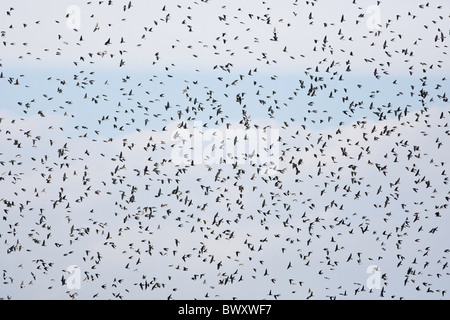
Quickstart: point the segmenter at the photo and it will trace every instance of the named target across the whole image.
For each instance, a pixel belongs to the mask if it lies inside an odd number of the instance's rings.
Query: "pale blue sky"
[[[324,1],[310,2],[240,1],[218,2],[132,1],[133,7],[124,11],[122,3],[49,1],[1,1],[0,85],[0,204],[3,219],[0,223],[0,268],[3,272],[0,298],[28,299],[57,298],[114,298],[118,292],[123,298],[146,299],[240,298],[251,299],[304,299],[314,292],[313,298],[380,298],[380,289],[368,292],[366,269],[373,264],[380,267],[385,298],[448,298],[441,293],[450,288],[448,269],[448,151],[448,68],[448,3],[437,0],[420,9],[421,1],[383,1],[380,6],[380,34],[367,28],[367,8],[376,1]],[[244,109],[254,125],[280,128],[281,156],[277,177],[258,174],[256,168],[246,164],[236,169],[231,164],[180,168],[168,162],[178,121],[198,120],[208,128],[238,127]],[[60,280],[69,265],[78,265],[82,271],[82,289],[69,291]],[[80,7],[80,30],[67,29],[65,16],[69,4]],[[160,286],[142,292],[138,284],[146,280]],[[423,113],[420,92],[428,91],[424,101],[429,113]],[[318,87],[314,96],[308,95],[309,86]],[[152,207],[154,217],[149,218],[146,207]],[[271,41],[275,27],[279,41]],[[220,282],[231,275],[235,282]],[[244,93],[241,105],[235,95]],[[68,158],[58,157],[62,149]],[[142,175],[147,165],[150,175]],[[387,119],[379,121],[380,111]],[[146,252],[152,244],[152,255]]]

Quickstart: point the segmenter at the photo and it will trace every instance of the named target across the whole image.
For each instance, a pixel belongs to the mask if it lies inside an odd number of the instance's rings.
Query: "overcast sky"
[[[448,2],[382,1],[378,6],[376,1],[182,1],[132,1],[132,7],[118,1],[47,1],[3,1],[0,5],[0,63],[2,99],[0,103],[0,267],[3,275],[0,298],[27,299],[117,299],[217,299],[293,299],[364,298],[411,299],[448,298],[443,292],[450,288],[447,265],[448,250],[448,118]],[[203,133],[212,128],[225,134],[229,128],[253,133],[272,128],[280,135],[275,164],[216,164],[174,165],[173,150],[183,146],[177,136],[183,129],[192,134],[200,121]],[[70,265],[81,269],[81,289],[69,289],[61,281]],[[381,288],[367,289],[368,267],[380,267]],[[227,153],[225,141],[213,140],[216,150]],[[202,147],[212,146],[211,140],[204,140]]]

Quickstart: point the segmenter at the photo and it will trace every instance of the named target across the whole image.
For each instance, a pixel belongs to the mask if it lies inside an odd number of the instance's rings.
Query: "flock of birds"
[[[22,9],[1,5],[0,87],[4,101],[0,103],[0,267],[2,275],[0,298],[145,299],[241,299],[446,298],[450,288],[448,218],[448,139],[450,134],[446,71],[448,67],[449,18],[447,9],[431,2],[405,8],[405,14],[380,10],[384,17],[373,31],[366,27],[367,12],[358,0],[347,1],[353,11],[338,13],[336,21],[321,21],[320,1],[292,1],[281,19],[272,13],[277,3],[269,1],[252,2],[252,8],[220,4],[207,0],[165,4],[152,12],[160,18],[142,26],[137,18],[143,2],[87,1],[80,9],[84,19],[79,29],[65,27],[66,19],[76,19],[71,12],[59,12],[55,22],[41,16],[34,21],[21,21]],[[232,157],[215,164],[174,164],[171,156],[177,131],[193,129],[192,122],[201,121],[204,129],[241,129],[245,131],[279,129],[278,141],[265,149],[276,153],[279,161],[240,163]],[[292,49],[295,38],[287,34],[298,22],[326,34],[301,44],[301,52]],[[39,53],[35,38],[15,40],[11,34],[25,37],[46,24],[58,33]],[[199,40],[196,22],[207,11],[212,25],[220,24],[223,29],[208,28],[218,36]],[[157,33],[171,40],[174,35],[165,32],[176,24],[185,31],[165,48],[151,39]],[[377,266],[380,286],[368,287],[368,266]],[[80,269],[80,288],[67,287],[74,275],[66,270],[75,265]],[[116,25],[138,31],[128,37],[108,30]],[[283,80],[283,66],[294,73],[295,83]],[[408,35],[395,32],[398,25],[415,26]],[[191,40],[183,50],[191,55],[180,58],[174,53]],[[424,25],[415,22],[423,16],[433,18]],[[144,62],[132,55],[144,50]],[[224,139],[212,148],[224,151]],[[42,67],[48,59],[58,67]],[[238,28],[242,34],[230,34],[229,28]],[[383,104],[383,98],[392,96],[393,100]],[[247,160],[260,154],[245,154]],[[33,81],[37,69],[41,78]]]

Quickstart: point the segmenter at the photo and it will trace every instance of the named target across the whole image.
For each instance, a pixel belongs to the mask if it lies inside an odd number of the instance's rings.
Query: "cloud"
[[[33,296],[34,289],[53,285],[55,297],[64,297],[65,291],[57,284],[66,266],[77,265],[95,279],[85,276],[77,297],[87,298],[101,291],[100,284],[114,285],[113,279],[123,278],[122,286],[129,291],[128,297],[139,297],[139,284],[145,274],[152,274],[161,289],[152,292],[151,297],[164,298],[169,295],[180,298],[192,296],[185,289],[191,282],[198,283],[200,274],[207,284],[195,291],[198,298],[209,292],[228,298],[236,294],[235,287],[245,297],[254,297],[254,287],[241,287],[240,275],[261,289],[259,298],[268,298],[267,293],[272,290],[288,298],[292,290],[304,297],[307,287],[316,293],[334,295],[356,289],[354,282],[364,284],[367,277],[365,266],[379,263],[393,285],[404,280],[406,269],[394,266],[399,253],[408,263],[419,258],[427,247],[431,247],[433,273],[439,273],[440,264],[435,264],[446,248],[442,232],[430,233],[444,218],[446,176],[441,174],[445,169],[445,148],[427,142],[447,134],[445,109],[433,108],[420,116],[411,114],[400,124],[393,119],[380,123],[367,121],[340,128],[338,134],[334,130],[312,131],[299,126],[279,124],[283,159],[279,167],[283,173],[276,176],[259,176],[253,166],[210,165],[176,166],[169,160],[171,137],[178,126],[169,124],[166,131],[141,131],[107,142],[76,137],[69,140],[53,135],[54,130],[40,130],[41,139],[33,143],[20,132],[37,122],[34,116],[11,124],[12,118],[2,115],[12,136],[22,140],[21,165],[8,162],[18,153],[13,148],[3,153],[2,183],[12,186],[2,194],[6,220],[10,226],[17,222],[13,234],[7,223],[2,226],[4,249],[19,245],[22,250],[11,252],[4,268],[21,279],[16,265],[22,264],[26,270],[33,270],[32,256],[40,256],[44,262],[54,264],[37,276],[36,287],[9,292],[19,297]],[[290,263],[303,272],[279,272]],[[34,153],[37,159],[47,155],[47,160],[40,163],[22,155]],[[428,278],[424,272],[408,276],[418,280]],[[351,264],[333,264],[352,255]],[[58,153],[65,140],[68,144],[62,156]],[[157,147],[145,149],[150,140]],[[386,291],[397,295],[391,285]],[[29,240],[18,236],[30,233]],[[151,257],[147,251],[150,244],[153,248]],[[297,286],[299,281],[305,283],[305,288]],[[231,285],[230,275],[237,283]],[[169,287],[179,288],[171,293]],[[144,166],[150,167],[145,175]],[[45,210],[39,215],[38,208]]]

